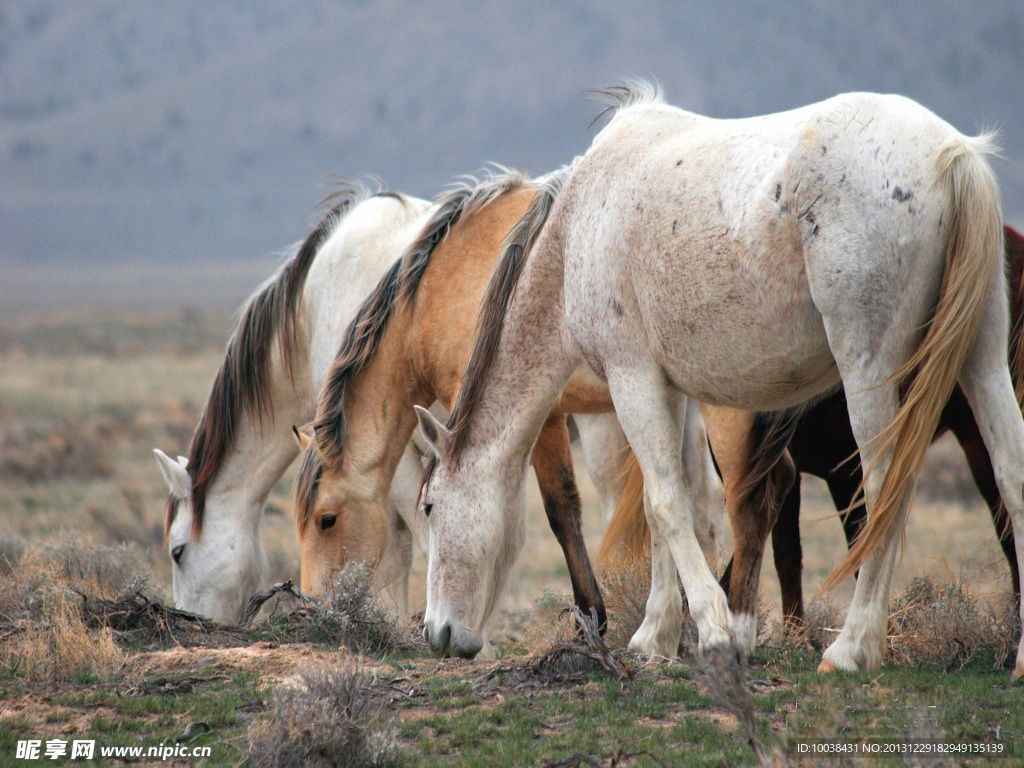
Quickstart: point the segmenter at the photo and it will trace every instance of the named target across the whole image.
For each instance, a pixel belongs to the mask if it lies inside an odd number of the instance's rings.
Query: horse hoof
[[[818,673],[829,673],[834,672],[836,668],[832,664],[825,660],[822,660],[817,669]]]

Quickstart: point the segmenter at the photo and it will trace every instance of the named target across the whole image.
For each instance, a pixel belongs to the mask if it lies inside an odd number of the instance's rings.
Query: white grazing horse
[[[244,306],[194,436],[188,458],[172,459],[157,449],[156,458],[170,489],[166,518],[166,543],[173,562],[173,591],[176,606],[223,622],[237,622],[251,594],[263,587],[267,569],[260,529],[264,501],[299,452],[290,425],[308,422],[315,410],[316,396],[345,331],[358,306],[403,249],[417,235],[433,209],[429,202],[391,193],[370,194],[361,185],[349,183],[339,193],[335,204],[284,266]],[[412,443],[401,462],[390,497],[391,546],[382,563],[384,582],[396,581],[395,597],[401,608],[407,610],[407,577],[412,555],[412,533],[395,512],[399,509],[413,510],[422,469]]]
[[[890,580],[917,470],[953,384],[959,378],[984,436],[1014,527],[1024,529],[1024,422],[1016,403],[1006,359],[1008,315],[998,186],[987,160],[988,139],[965,137],[917,103],[895,95],[849,94],[785,113],[735,120],[712,119],[665,105],[653,88],[633,86],[612,92],[617,108],[586,154],[549,183],[511,234],[487,294],[476,348],[447,428],[420,410],[420,424],[436,455],[420,496],[429,517],[430,555],[425,633],[435,653],[471,653],[497,596],[485,592],[502,581],[487,572],[509,567],[522,547],[523,478],[531,446],[566,380],[582,362],[607,381],[617,413],[644,475],[654,563],[647,615],[632,644],[641,650],[659,652],[659,629],[680,598],[663,565],[675,563],[704,647],[743,643],[747,628],[734,627],[724,595],[701,553],[693,522],[708,461],[696,401],[753,411],[790,407],[842,382],[867,478],[868,525],[832,580],[861,571],[845,626],[823,657],[822,668],[875,669],[883,662]],[[1024,536],[1017,536],[1017,560],[1024,559]],[[1018,650],[1017,675],[1024,671],[1024,645]]]

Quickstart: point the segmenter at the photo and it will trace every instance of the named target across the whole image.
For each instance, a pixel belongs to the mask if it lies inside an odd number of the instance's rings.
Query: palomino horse
[[[296,487],[296,514],[302,550],[302,589],[314,594],[325,579],[359,552],[390,551],[379,501],[391,481],[394,446],[406,441],[416,422],[408,406],[437,400],[452,405],[472,350],[473,329],[482,294],[498,260],[502,238],[521,217],[533,196],[533,187],[518,174],[508,171],[479,184],[457,188],[441,201],[434,217],[361,308],[328,375],[313,427],[318,440],[308,444]],[[625,441],[615,419],[606,385],[585,368],[570,383],[533,447],[532,457],[549,521],[564,551],[577,603],[586,611],[593,605],[603,626],[605,613],[580,532],[580,510],[563,414],[574,412],[589,472],[599,493],[606,521],[614,509]],[[700,525],[702,544],[713,558],[722,535],[720,514]],[[733,433],[726,432],[715,447],[721,455],[729,456]],[[490,600],[493,611],[499,588],[480,598]],[[718,409],[710,408],[708,418],[715,422]],[[717,482],[707,494],[722,494]],[[486,586],[487,576],[482,573],[478,583]]]
[[[374,563],[358,552],[384,552],[387,545],[383,504],[402,449],[417,425],[412,405],[428,405],[436,400],[449,407],[455,400],[472,349],[473,331],[484,289],[496,265],[503,236],[523,215],[533,196],[532,186],[519,174],[506,170],[480,183],[458,187],[441,199],[433,217],[360,308],[327,375],[313,426],[315,439],[307,445],[296,484],[296,517],[301,545],[303,589],[314,594],[329,575],[354,557]],[[572,581],[575,600],[586,612],[594,607],[603,626],[606,610],[582,538],[580,512],[565,414],[591,409],[608,410],[611,406],[605,386],[593,377],[578,376],[567,390],[560,407],[549,416],[531,455],[550,524],[563,550]]]
[[[316,594],[326,578],[353,558],[373,565],[381,554],[392,550],[379,500],[387,491],[393,471],[393,446],[403,444],[415,423],[407,406],[437,400],[452,405],[472,350],[473,329],[480,299],[499,256],[501,239],[524,212],[532,197],[532,188],[515,172],[506,172],[477,185],[458,188],[441,200],[434,218],[361,307],[327,376],[314,425],[317,443],[303,442],[307,453],[297,480],[295,509],[302,552],[302,585],[306,592]],[[580,534],[580,510],[563,419],[564,412],[575,412],[587,466],[601,499],[606,521],[614,509],[625,441],[613,412],[607,386],[584,368],[580,385],[573,379],[533,449],[533,459],[550,524],[562,546],[578,605],[596,608],[602,625],[605,612]],[[734,416],[726,408],[702,407],[710,427],[716,452],[731,485],[742,487],[747,434],[733,427]],[[721,515],[715,515],[699,526],[702,549],[713,558],[722,535]],[[717,482],[706,493],[722,495]],[[497,604],[496,593],[481,597]],[[414,516],[409,525],[414,528],[422,521]],[[750,609],[749,627],[756,626]]]
[[[750,411],[788,408],[843,382],[866,475],[869,520],[858,542],[830,580],[834,583],[861,569],[845,628],[825,653],[822,668],[874,669],[883,661],[889,584],[915,474],[957,376],[979,420],[1011,519],[1024,525],[1024,427],[1006,364],[1007,311],[998,187],[985,157],[989,142],[963,136],[916,103],[899,97],[852,93],[791,112],[740,120],[714,120],[664,105],[650,87],[617,90],[615,114],[584,156],[548,181],[511,234],[487,293],[477,344],[447,429],[425,411],[417,412],[435,455],[420,498],[429,520],[431,558],[425,631],[435,651],[470,652],[477,646],[484,608],[466,586],[490,563],[500,568],[521,545],[523,476],[530,448],[569,377],[584,362],[606,380],[620,421],[646,478],[654,573],[674,560],[704,647],[728,646],[734,638],[726,598],[700,551],[693,520],[709,463],[695,399]],[[654,636],[664,604],[678,589],[654,578],[645,621],[632,641],[641,647]],[[899,380],[913,374],[902,403]],[[1024,672],[1024,645],[1017,666]]]
[[[188,458],[172,459],[156,450],[157,461],[171,490],[166,509],[165,538],[172,561],[175,606],[225,622],[238,620],[249,596],[262,586],[266,573],[266,559],[259,530],[265,498],[298,453],[288,427],[309,418],[315,407],[315,397],[346,326],[360,302],[389,265],[421,228],[431,209],[426,201],[388,193],[371,195],[359,184],[347,184],[340,192],[331,211],[317,225],[290,260],[245,304],[192,441]],[[392,505],[414,509],[421,467],[410,449],[391,500]],[[396,561],[387,568],[396,576],[407,569],[412,557],[410,532],[399,524],[394,532]]]
[[[864,503],[853,504],[863,476],[859,463],[852,459],[858,449],[850,424],[845,396],[841,390],[805,408],[769,414],[736,413],[733,426],[740,434],[746,429],[761,434],[761,444],[774,447],[749,461],[758,466],[749,466],[741,483],[732,482],[723,468],[736,551],[720,581],[728,596],[732,612],[752,611],[756,606],[760,568],[767,532],[771,531],[775,564],[780,580],[783,614],[788,624],[800,626],[803,618],[802,555],[799,528],[800,492],[799,473],[809,473],[825,479],[840,516],[849,548],[867,520]],[[950,430],[963,448],[972,476],[989,509],[1010,570],[1014,590],[1019,600],[1020,586],[1014,539],[983,438],[961,388],[957,386],[942,412],[935,438]],[[627,449],[621,453],[623,489],[601,545],[598,559],[628,562],[635,559],[649,547],[649,532],[643,509],[643,478],[635,458]],[[1004,229],[1006,273],[1010,289],[1012,328],[1008,357],[1019,403],[1024,410],[1024,320],[1024,237],[1007,225]],[[772,472],[766,469],[788,443],[796,473],[786,464]],[[795,475],[792,486],[785,478]]]

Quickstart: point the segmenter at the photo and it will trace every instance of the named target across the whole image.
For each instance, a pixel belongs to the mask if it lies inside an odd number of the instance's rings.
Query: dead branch
[[[596,610],[591,607],[591,617],[586,617],[578,606],[574,605],[564,613],[573,616],[580,630],[577,636],[577,642],[559,644],[545,654],[533,667],[537,670],[556,655],[562,653],[571,653],[584,656],[599,662],[603,668],[619,679],[634,680],[635,674],[630,664],[626,661],[621,660],[610,650],[599,632]]]
[[[243,627],[249,627],[263,605],[275,595],[283,592],[292,595],[300,601],[314,608],[320,607],[318,602],[313,598],[301,592],[291,579],[273,585],[267,590],[255,594],[250,598],[239,623]]]

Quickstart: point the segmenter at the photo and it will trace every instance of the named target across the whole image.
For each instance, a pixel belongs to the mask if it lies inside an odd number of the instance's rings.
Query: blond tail
[[[636,563],[646,556],[650,548],[650,533],[644,510],[644,484],[643,475],[632,449],[627,449],[628,453],[619,477],[619,484],[622,489],[622,495],[600,545],[597,557],[598,563],[604,568],[614,565],[620,567]]]
[[[848,554],[826,580],[823,589],[832,589],[853,574],[886,536],[915,477],[962,366],[976,338],[990,284],[1000,267],[1003,245],[998,185],[985,156],[993,151],[988,136],[971,139],[960,137],[943,148],[936,161],[940,183],[946,188],[952,216],[943,277],[935,312],[919,349],[893,378],[912,380],[894,421],[877,437],[876,456],[863,476],[868,477],[877,458],[894,445],[892,461],[869,515],[868,522]]]

